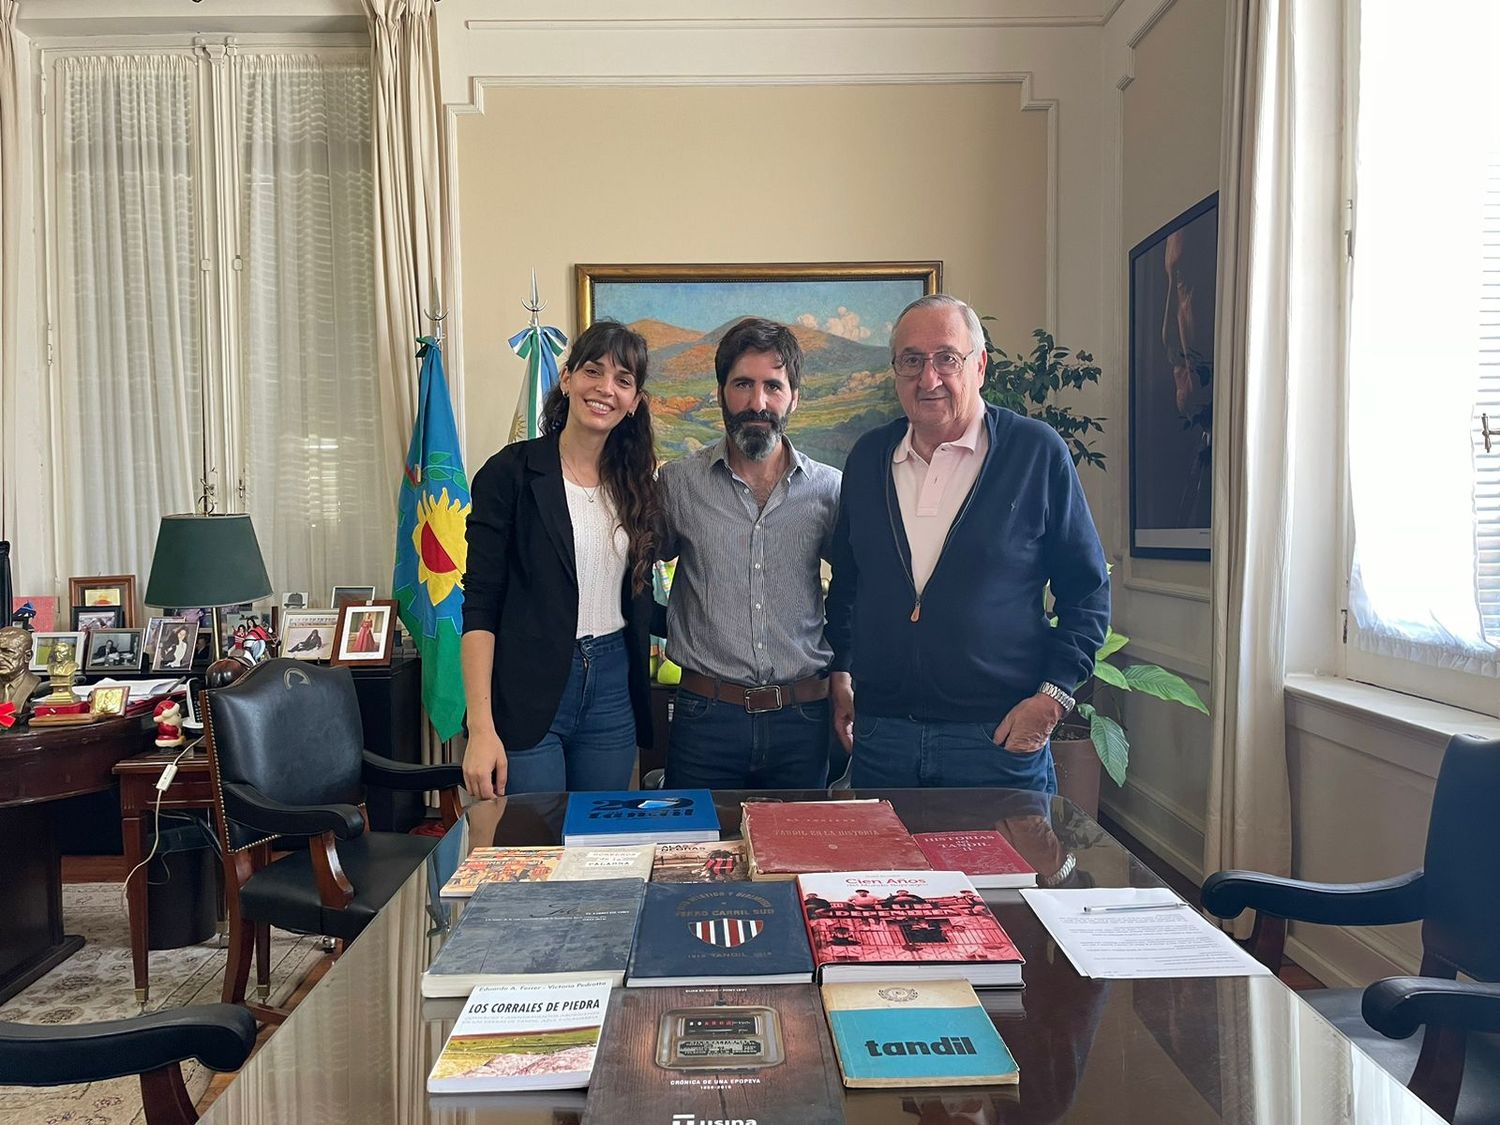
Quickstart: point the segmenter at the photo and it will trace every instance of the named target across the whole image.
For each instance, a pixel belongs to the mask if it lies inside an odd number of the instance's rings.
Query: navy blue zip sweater
[[[891,470],[891,457],[909,425],[904,417],[861,436],[847,458],[833,543],[826,634],[834,655],[832,669],[853,673],[859,714],[998,723],[1010,708],[1049,681],[1071,692],[1090,674],[1108,627],[1110,604],[1108,573],[1101,545],[1065,441],[1045,423],[987,404],[988,449],[979,477],[956,518],[917,608],[910,553]],[[1059,625],[1050,627],[1043,611],[1043,587],[1050,579]]]

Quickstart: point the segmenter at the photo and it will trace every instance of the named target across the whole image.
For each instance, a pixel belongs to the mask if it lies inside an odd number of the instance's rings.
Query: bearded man
[[[828,667],[833,654],[826,640],[820,563],[829,557],[841,482],[840,472],[795,450],[784,434],[788,418],[797,409],[802,367],[802,348],[789,328],[763,318],[747,318],[730,327],[717,347],[715,366],[726,437],[662,468],[660,476],[667,527],[661,557],[678,559],[668,610],[667,655],[684,669],[674,708],[665,782],[671,788],[822,788],[828,781],[830,732]]]

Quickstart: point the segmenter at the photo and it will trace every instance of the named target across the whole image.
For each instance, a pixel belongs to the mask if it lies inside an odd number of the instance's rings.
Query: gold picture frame
[[[575,265],[578,331],[604,318],[630,325],[646,338],[650,354],[648,390],[659,451],[668,460],[718,440],[723,432],[712,356],[725,327],[746,316],[761,316],[790,326],[805,352],[798,409],[789,420],[788,435],[800,452],[840,468],[854,440],[864,431],[901,415],[889,362],[889,330],[902,309],[914,299],[941,291],[943,266],[940,260],[824,263],[658,264]]]

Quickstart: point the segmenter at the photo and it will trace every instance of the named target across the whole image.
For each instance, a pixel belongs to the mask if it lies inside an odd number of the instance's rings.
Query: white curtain
[[[0,414],[9,415],[14,409],[13,382],[17,373],[15,360],[17,279],[15,263],[20,261],[19,230],[19,185],[20,137],[18,112],[19,82],[16,22],[18,11],[17,0],[0,0]],[[14,458],[10,419],[0,422],[0,540],[13,534],[9,508]]]
[[[1377,654],[1479,674],[1500,675],[1500,651],[1485,635],[1479,601],[1482,585],[1493,601],[1500,589],[1493,557],[1476,566],[1476,513],[1492,541],[1500,514],[1492,461],[1472,441],[1482,377],[1491,385],[1491,426],[1498,423],[1493,391],[1500,388],[1494,340],[1500,281],[1494,273],[1496,223],[1486,224],[1486,192],[1500,191],[1500,73],[1493,56],[1500,39],[1500,12],[1493,0],[1436,0],[1417,21],[1390,5],[1365,5],[1360,18],[1355,255],[1352,280],[1349,372],[1349,473],[1356,540],[1350,604],[1359,626],[1354,643]],[[1442,59],[1445,99],[1455,111],[1435,114],[1411,94],[1410,62]],[[1478,462],[1490,461],[1490,488],[1476,490]],[[1420,451],[1420,457],[1392,456],[1393,450]]]
[[[397,469],[402,465],[414,423],[418,386],[415,338],[433,331],[423,312],[448,311],[449,260],[446,225],[447,187],[443,157],[443,125],[437,54],[437,20],[434,0],[364,0],[372,38],[374,86],[373,136],[376,183],[376,347],[381,390],[388,418],[386,434]]]
[[[57,62],[56,218],[59,306],[59,422],[64,500],[58,509],[62,574],[148,573],[160,515],[191,510],[202,467],[200,250],[195,229],[196,67],[190,55],[65,56]]]
[[[374,338],[375,291],[369,66],[362,52],[344,56],[248,54],[236,58],[240,248],[240,398],[244,413],[245,508],[254,520],[272,580],[280,589],[307,590],[318,605],[334,584],[372,584],[388,590],[395,531],[394,509],[400,453],[392,459],[387,413],[377,380]]]
[[[1285,739],[1284,689],[1290,579],[1289,529],[1296,496],[1299,442],[1326,441],[1332,420],[1310,406],[1310,395],[1337,377],[1340,294],[1340,6],[1321,0],[1230,0],[1227,22],[1225,111],[1222,142],[1216,372],[1213,564],[1213,728],[1204,871],[1243,867],[1287,875],[1291,856],[1290,804]]]

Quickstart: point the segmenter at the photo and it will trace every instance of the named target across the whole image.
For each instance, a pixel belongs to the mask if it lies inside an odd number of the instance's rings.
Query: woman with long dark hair
[[[466,786],[475,797],[542,791],[622,789],[628,787],[638,745],[650,739],[649,640],[652,601],[651,578],[660,514],[655,478],[655,446],[646,393],[647,347],[641,335],[609,320],[586,329],[574,343],[558,384],[543,403],[542,437],[505,446],[474,477],[467,528],[462,659],[468,714],[468,745],[463,762]]]

